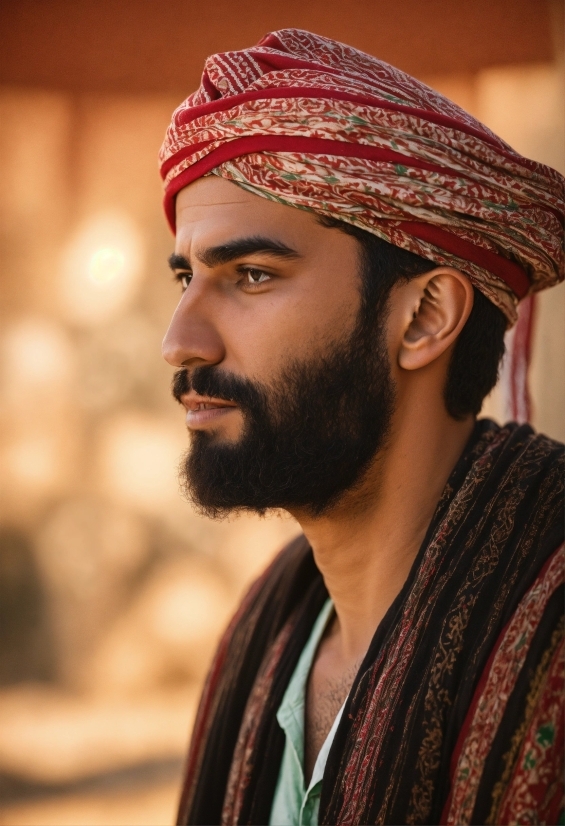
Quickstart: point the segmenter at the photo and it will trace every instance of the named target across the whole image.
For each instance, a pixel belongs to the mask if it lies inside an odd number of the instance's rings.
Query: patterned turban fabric
[[[206,174],[216,174],[260,196],[348,222],[440,265],[454,266],[505,313],[510,326],[517,318],[517,303],[526,296],[564,279],[564,248],[565,179],[553,169],[522,157],[491,131],[451,101],[405,73],[373,57],[341,43],[297,29],[286,29],[271,33],[250,49],[213,55],[206,60],[200,88],[175,111],[159,155],[165,189],[165,210],[171,226],[175,230],[175,196],[183,187]]]

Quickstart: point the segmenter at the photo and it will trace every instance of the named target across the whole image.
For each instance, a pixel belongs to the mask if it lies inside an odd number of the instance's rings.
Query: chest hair
[[[338,674],[326,674],[316,670],[316,663],[312,669],[307,685],[305,715],[305,781],[307,785],[312,775],[317,756],[334,722],[336,717],[350,690],[359,668],[361,661]]]

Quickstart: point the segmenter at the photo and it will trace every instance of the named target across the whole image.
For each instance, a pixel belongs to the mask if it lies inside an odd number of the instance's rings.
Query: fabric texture
[[[269,823],[273,826],[316,826],[318,819],[321,785],[327,757],[335,731],[337,718],[332,727],[318,755],[308,787],[305,786],[304,759],[306,691],[310,671],[320,642],[327,627],[329,618],[333,615],[333,602],[328,599],[315,623],[310,636],[303,650],[277,713],[277,720],[285,736],[285,745],[277,781]],[[341,718],[341,710],[337,717]]]
[[[478,421],[472,437],[448,481],[406,583],[379,626],[347,699],[328,757],[322,785],[319,818],[320,824],[557,823],[563,810],[563,471],[565,448],[524,425],[500,427],[486,420]],[[285,739],[275,716],[301,654],[328,595],[304,537],[290,544],[252,587],[221,642],[205,686],[194,729],[178,820],[182,824],[265,824],[269,820]]]
[[[564,248],[565,179],[555,170],[524,158],[458,106],[420,82],[388,64],[344,44],[297,29],[286,29],[269,34],[251,49],[214,55],[206,60],[200,88],[177,108],[161,149],[160,165],[165,187],[165,209],[173,231],[175,224],[175,197],[179,190],[203,175],[213,173],[234,182],[260,196],[350,222],[398,246],[443,265],[456,266],[514,322],[518,300],[564,279]]]

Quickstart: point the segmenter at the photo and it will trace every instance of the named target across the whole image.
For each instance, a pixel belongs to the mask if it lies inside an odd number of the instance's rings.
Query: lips
[[[187,412],[186,419],[187,426],[191,429],[201,429],[212,425],[225,415],[237,408],[237,405],[233,402],[220,399],[201,396],[191,391],[180,396],[180,400]]]
[[[237,405],[233,402],[220,399],[200,396],[192,392],[181,395],[181,401],[188,412],[194,412],[202,410],[206,410],[231,407],[236,407]]]

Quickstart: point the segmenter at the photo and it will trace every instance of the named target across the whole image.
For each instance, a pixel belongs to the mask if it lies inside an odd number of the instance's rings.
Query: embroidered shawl
[[[352,687],[328,759],[322,789],[320,824],[453,824],[556,823],[563,810],[563,705],[564,671],[563,602],[563,446],[516,423],[503,428],[482,419],[448,481],[406,583],[379,626]],[[205,686],[194,729],[179,812],[179,824],[266,824],[269,817],[285,739],[274,716],[327,593],[307,542],[300,537],[283,550],[249,592],[222,639]]]
[[[253,48],[213,55],[206,60],[200,88],[176,109],[160,152],[160,166],[165,188],[165,208],[171,227],[175,228],[175,197],[179,190],[205,174],[217,174],[261,196],[349,222],[436,263],[457,267],[514,322],[517,300],[564,279],[564,246],[565,180],[557,171],[523,157],[465,111],[424,84],[384,62],[344,44],[295,28],[272,32]]]

